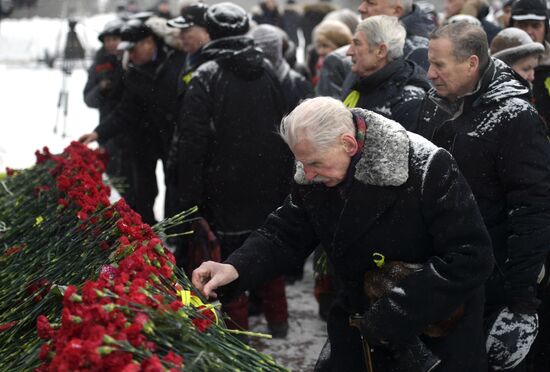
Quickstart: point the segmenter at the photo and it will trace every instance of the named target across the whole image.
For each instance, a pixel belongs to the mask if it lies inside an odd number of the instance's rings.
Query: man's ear
[[[394,11],[393,17],[394,16],[398,17],[396,18],[401,18],[404,14],[404,8],[401,2],[402,1],[397,1],[396,5],[393,7]]]
[[[379,59],[386,60],[388,54],[388,50],[387,45],[383,44],[379,44],[377,48],[376,54]]]
[[[356,140],[355,136],[349,133],[345,133],[340,136],[340,141],[344,148],[346,152],[350,157],[355,155],[356,154],[359,147],[357,140]]]
[[[468,65],[470,72],[475,72],[477,73],[479,69],[479,57],[476,55],[471,55],[468,59]]]

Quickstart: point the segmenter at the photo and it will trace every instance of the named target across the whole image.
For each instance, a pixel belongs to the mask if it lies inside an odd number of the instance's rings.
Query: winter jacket
[[[289,190],[292,159],[290,152],[276,133],[285,107],[279,82],[259,49],[255,49],[253,39],[242,36],[216,39],[203,47],[202,54],[205,61],[194,73],[184,98],[183,113],[180,123],[181,145],[180,151],[186,155],[179,169],[187,178],[181,189],[182,205],[188,206],[199,205],[202,212],[213,225],[218,233],[244,234],[257,227],[273,209],[281,203]]]
[[[303,8],[304,9],[303,14],[301,21],[300,28],[302,29],[304,38],[305,39],[306,47],[312,43],[312,34],[313,30],[324,18],[327,14],[337,9],[334,5],[329,2],[320,0],[310,4],[305,4]]]
[[[258,24],[270,24],[274,26],[281,27],[282,17],[277,8],[270,10],[265,2],[261,2],[258,6],[254,6],[252,10],[251,9],[252,19]]]
[[[303,99],[310,98],[314,96],[313,88],[310,82],[303,76],[291,68],[285,60],[282,64],[283,68],[279,71],[275,71],[280,83],[282,92],[284,96],[285,106],[284,114],[289,114]]]
[[[99,109],[100,120],[105,119],[115,108],[122,96],[123,92],[123,85],[122,81],[124,73],[121,62],[117,56],[108,53],[102,48],[96,54],[94,62],[88,71],[88,79],[84,89],[84,101],[88,107]],[[101,86],[101,81],[108,81],[106,88]]]
[[[352,62],[351,57],[347,56],[347,52],[349,48],[349,44],[337,49],[326,56],[321,69],[318,84],[316,88],[318,96],[328,96],[336,99],[340,99],[342,95],[342,87],[347,76],[351,71]]]
[[[426,79],[421,68],[409,61],[398,59],[391,62],[380,70],[364,78],[360,78],[355,74],[349,75],[344,84],[342,99],[349,107],[358,107],[373,111],[400,123],[408,130],[412,130],[416,125],[420,111],[420,105],[426,93],[430,89],[430,85]],[[350,106],[347,98],[358,92],[360,96],[355,105]]]
[[[427,325],[445,319],[457,308],[464,304],[464,315],[446,336],[439,338],[419,337],[443,362],[437,370],[442,372],[487,371],[482,323],[483,295],[482,285],[492,270],[490,240],[471,192],[450,154],[417,135],[407,132],[398,124],[377,114],[354,108],[355,115],[362,116],[368,125],[364,149],[355,167],[348,172],[348,180],[335,187],[307,182],[303,170],[298,163],[292,192],[283,205],[269,216],[264,225],[251,235],[248,240],[225,261],[237,269],[239,278],[220,292],[227,296],[292,269],[299,264],[321,243],[338,277],[344,284],[340,297],[331,310],[327,324],[331,348],[330,371],[365,371],[359,332],[349,325],[349,315],[364,314],[363,324],[372,336],[368,341],[373,349],[374,371],[407,372],[411,369],[393,369],[389,350],[378,343],[382,339],[395,346],[422,332]],[[386,296],[370,304],[362,290],[365,271],[376,270],[373,253],[384,254],[386,262],[398,260],[421,265],[419,269],[404,280]]]
[[[281,28],[287,33],[288,37],[291,41],[297,45],[299,44],[298,31],[301,22],[302,16],[302,10],[299,5],[293,4],[287,2],[283,9],[283,13],[281,21]]]
[[[428,36],[435,26],[429,16],[420,9],[417,5],[413,4],[412,12],[400,18],[406,30],[407,34],[404,47],[404,58],[414,62],[427,71],[429,67],[428,57]]]
[[[157,148],[160,158],[166,159],[179,109],[177,94],[178,77],[185,61],[185,55],[165,46],[160,42],[155,60],[141,66],[131,66],[125,78],[125,87],[123,96],[119,105],[115,111],[95,129],[101,139],[111,138],[116,135],[123,132],[128,134],[132,133],[137,136],[139,141],[144,141]]]
[[[536,111],[529,103],[529,90],[514,78],[510,69],[502,62],[494,59],[481,77],[476,90],[454,103],[450,103],[430,91],[424,102],[418,126],[418,133],[451,152],[455,158],[462,173],[469,182],[491,236],[496,263],[495,269],[486,286],[487,306],[488,312],[505,305],[515,312],[534,312],[538,302],[535,297],[536,282],[550,243],[550,145],[544,134],[544,126]]]
[[[543,118],[548,126],[550,123],[550,52],[550,44],[545,40],[545,53],[539,60],[539,64],[535,69],[535,78],[533,82],[533,95],[536,109]]]

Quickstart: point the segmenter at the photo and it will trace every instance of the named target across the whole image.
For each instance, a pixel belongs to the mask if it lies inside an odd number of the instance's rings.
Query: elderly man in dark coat
[[[481,27],[463,22],[458,22],[443,27],[432,33],[429,48],[430,68],[427,75],[435,87],[424,100],[418,128],[420,134],[452,153],[471,187],[491,237],[496,262],[495,269],[486,285],[486,311],[489,336],[487,343],[490,360],[494,370],[523,370],[521,364],[537,333],[538,319],[537,281],[549,248],[550,236],[550,144],[545,135],[543,121],[529,102],[529,89],[517,80],[510,68],[500,61],[489,57],[485,32]]]
[[[338,302],[332,307],[328,322],[330,357],[318,364],[319,370],[342,371],[365,371],[365,360],[359,331],[349,325],[349,316],[360,313],[360,330],[372,349],[371,356],[375,371],[417,371],[416,361],[398,352],[401,346],[418,336],[440,361],[437,371],[486,371],[483,324],[483,284],[492,269],[493,261],[489,237],[470,189],[449,153],[419,136],[408,132],[397,123],[372,112],[360,109],[349,110],[339,101],[324,96],[303,102],[282,123],[280,132],[297,159],[293,190],[283,205],[271,214],[262,227],[255,231],[246,242],[223,263],[207,262],[193,272],[193,284],[207,296],[216,296],[216,288],[226,285],[223,296],[251,287],[258,281],[273,277],[303,261],[320,241],[344,286]],[[370,301],[363,290],[364,274],[378,271],[372,256],[384,257],[387,263],[398,261],[414,264],[414,271],[394,285],[379,299]],[[430,325],[448,318],[457,308],[461,314],[442,337],[429,337],[423,334]]]

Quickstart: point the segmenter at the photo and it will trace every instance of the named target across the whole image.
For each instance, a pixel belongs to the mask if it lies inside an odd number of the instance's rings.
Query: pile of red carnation
[[[8,170],[8,177],[0,182],[0,356],[4,367],[17,370],[60,371],[119,371],[240,370],[244,371],[283,370],[268,356],[261,354],[241,343],[227,331],[216,309],[193,291],[188,279],[174,264],[174,258],[155,233],[187,219],[188,211],[167,223],[151,229],[122,199],[112,205],[109,200],[109,188],[102,183],[103,166],[101,154],[73,142],[61,155],[53,155],[46,149],[37,155],[37,163],[33,168],[22,171]]]

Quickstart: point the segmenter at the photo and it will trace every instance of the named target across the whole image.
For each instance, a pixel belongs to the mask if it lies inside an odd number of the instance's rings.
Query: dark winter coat
[[[288,3],[284,7],[281,22],[281,27],[287,34],[289,39],[297,45],[299,44],[298,32],[301,22],[302,15],[301,12],[301,8],[299,5]]]
[[[179,75],[184,63],[185,55],[160,44],[156,60],[141,66],[131,66],[124,80],[125,86],[123,96],[119,105],[115,111],[95,129],[101,139],[111,138],[120,133],[132,134],[137,137],[139,141],[144,141],[149,145],[157,148],[160,158],[165,159],[170,145],[179,110],[177,91],[177,84]]]
[[[422,335],[423,342],[443,361],[437,372],[485,372],[487,368],[482,324],[483,292],[482,286],[492,269],[490,241],[471,191],[450,155],[419,136],[405,131],[399,124],[366,110],[354,109],[355,114],[364,117],[368,126],[364,149],[356,166],[348,172],[350,180],[346,189],[307,182],[301,167],[297,167],[293,191],[282,206],[270,215],[264,225],[250,236],[243,246],[233,253],[226,261],[237,269],[240,279],[226,287],[225,294],[251,287],[300,263],[321,243],[339,278],[344,284],[340,298],[332,308],[327,322],[331,351],[332,371],[365,371],[360,338],[356,329],[350,327],[348,317],[354,313],[365,314],[363,325],[369,330],[371,346],[382,339],[396,345],[422,332],[428,324],[444,319],[463,303],[465,307],[464,315],[445,337],[431,339]],[[370,305],[362,290],[364,272],[376,269],[372,257],[373,253],[382,253],[387,261],[401,260],[422,265],[420,269],[406,279],[387,296]],[[381,346],[374,346],[374,371],[408,372],[408,369],[393,370],[388,359],[389,350]]]
[[[398,59],[391,62],[383,68],[369,76],[362,78],[355,74],[349,75],[344,84],[342,99],[344,101],[351,91],[358,91],[361,95],[355,107],[367,109],[373,111],[400,123],[408,130],[412,130],[416,125],[422,102],[426,93],[431,88],[422,69],[413,63],[402,59]]]
[[[550,126],[550,91],[547,86],[550,86],[550,43],[545,42],[545,53],[539,60],[539,64],[535,70],[535,78],[533,82],[533,95],[536,109],[546,122],[546,124]]]
[[[336,99],[340,99],[342,95],[342,87],[346,78],[351,71],[352,63],[351,57],[347,56],[347,52],[349,48],[349,44],[335,50],[326,56],[319,75],[319,81],[316,89],[319,96],[328,96]]]
[[[122,96],[123,92],[123,79],[124,71],[120,59],[116,56],[108,53],[102,48],[96,54],[94,62],[88,71],[88,79],[84,89],[84,101],[88,107],[99,109],[100,120],[104,120],[115,108]],[[102,88],[100,84],[104,80],[110,81],[107,88]]]
[[[279,80],[285,103],[285,109],[284,113],[287,114],[291,112],[303,99],[310,98],[314,96],[313,88],[310,82],[303,76],[291,68],[285,60],[284,64],[284,68],[281,72],[281,76]]]
[[[428,36],[435,26],[429,16],[420,9],[417,5],[413,4],[412,12],[400,18],[406,30],[407,34],[404,47],[404,58],[414,62],[427,71],[429,67],[428,56]]]
[[[259,49],[255,49],[253,39],[242,36],[216,39],[205,45],[202,52],[205,62],[195,71],[184,98],[183,115],[180,122],[181,150],[185,155],[185,160],[180,166],[180,172],[188,177],[181,190],[182,204],[188,206],[199,205],[203,213],[215,227],[218,233],[247,233],[258,226],[273,209],[281,203],[289,190],[292,159],[290,152],[276,133],[285,107],[279,82]]]
[[[282,19],[281,15],[278,9],[270,10],[267,6],[265,2],[263,2],[258,5],[260,6],[252,8],[252,19],[258,24],[269,24],[274,26],[281,27]]]
[[[461,171],[469,183],[478,203],[486,225],[491,235],[496,263],[496,267],[486,287],[488,311],[507,304],[512,311],[533,312],[538,304],[535,295],[536,281],[549,246],[550,238],[550,144],[545,136],[543,124],[536,111],[529,103],[529,90],[514,78],[509,68],[499,60],[493,60],[482,76],[475,91],[452,105],[431,91],[424,101],[417,132],[451,152],[455,158]]]

